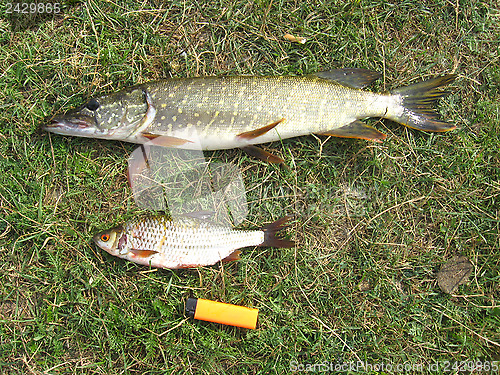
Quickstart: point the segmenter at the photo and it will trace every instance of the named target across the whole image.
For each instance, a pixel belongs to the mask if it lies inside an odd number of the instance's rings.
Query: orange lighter
[[[187,315],[196,319],[229,325],[252,329],[256,328],[258,313],[258,309],[250,308],[202,299],[193,298],[189,297],[186,302],[186,311]]]

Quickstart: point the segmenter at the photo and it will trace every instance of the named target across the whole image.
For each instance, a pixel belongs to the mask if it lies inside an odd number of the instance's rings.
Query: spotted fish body
[[[154,101],[162,102],[156,108],[156,119],[148,128],[149,133],[170,136],[191,141],[183,145],[184,148],[195,148],[199,145],[206,150],[226,149],[275,141],[292,137],[332,130],[332,124],[349,124],[357,118],[378,116],[384,114],[389,103],[388,97],[352,89],[318,78],[304,77],[272,77],[256,79],[252,77],[230,77],[226,78],[183,79],[160,82],[148,89]],[[237,136],[280,120],[284,119],[275,128],[257,137],[249,139]],[[342,100],[332,100],[332,98],[342,98]],[[136,138],[134,142],[140,142],[140,138]]]
[[[384,117],[417,129],[431,131],[450,131],[454,126],[439,120],[437,113],[432,110],[432,105],[446,93],[439,88],[452,82],[455,76],[450,74],[385,93],[375,93],[361,89],[378,77],[377,73],[362,69],[341,69],[302,77],[277,76],[273,77],[254,77],[250,76],[181,78],[147,83],[123,90],[117,93],[90,100],[81,110],[54,118],[44,129],[54,133],[144,143],[154,139],[165,146],[209,150],[243,147],[312,133],[377,140],[382,140],[386,136],[358,120],[369,117]]]
[[[123,225],[100,233],[94,237],[94,242],[100,247],[112,255],[141,264],[153,267],[174,269],[212,265],[223,260],[232,260],[239,259],[239,249],[245,247],[260,246],[293,247],[293,242],[275,236],[289,218],[284,218],[259,230],[237,230],[230,227],[215,224],[209,220],[186,216],[177,218],[173,220],[165,216],[153,216],[129,221]]]

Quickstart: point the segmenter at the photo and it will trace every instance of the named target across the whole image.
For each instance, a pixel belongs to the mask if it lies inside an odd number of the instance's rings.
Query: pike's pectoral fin
[[[239,260],[241,259],[240,254],[241,256],[241,251],[239,250],[235,250],[235,251],[225,258],[222,259],[221,262],[225,263],[227,262]]]
[[[339,137],[350,138],[355,138],[369,140],[377,142],[380,142],[386,138],[387,136],[374,128],[358,120],[357,120],[343,127],[328,131],[327,132],[317,133],[315,134],[323,135]]]
[[[284,118],[281,119],[276,121],[263,127],[253,130],[242,133],[237,135],[238,138],[249,139],[253,139],[266,133],[285,120]]]
[[[152,250],[141,250],[133,249],[128,251],[131,253],[132,253],[133,256],[137,258],[147,258],[159,252]]]
[[[279,164],[284,163],[284,160],[278,156],[275,155],[258,147],[253,145],[251,145],[247,146],[241,147],[241,149],[251,156],[252,156],[259,160],[266,162],[275,164]]]
[[[167,147],[172,147],[179,146],[183,145],[187,143],[194,143],[191,141],[186,139],[170,136],[160,135],[154,134],[147,132],[142,132],[141,135],[146,138],[150,140],[155,145]]]
[[[336,69],[314,73],[313,75],[321,78],[334,81],[344,86],[350,87],[352,88],[361,89],[370,85],[376,80],[380,78],[380,73],[371,70],[359,68],[345,68],[341,69]]]

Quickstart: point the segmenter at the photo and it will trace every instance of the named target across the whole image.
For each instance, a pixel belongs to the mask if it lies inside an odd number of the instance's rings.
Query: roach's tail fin
[[[293,216],[286,216],[272,223],[265,225],[261,229],[264,233],[264,242],[258,246],[265,247],[288,248],[294,247],[295,243],[291,240],[285,239],[282,236],[279,232],[288,227],[286,224]]]
[[[433,132],[443,132],[453,130],[456,126],[441,120],[437,112],[433,109],[433,105],[441,98],[449,93],[441,88],[453,82],[456,77],[455,73],[446,75],[408,86],[396,89],[390,92],[393,96],[399,96],[401,100],[402,111],[398,114],[388,114],[387,118],[409,127],[415,129]]]

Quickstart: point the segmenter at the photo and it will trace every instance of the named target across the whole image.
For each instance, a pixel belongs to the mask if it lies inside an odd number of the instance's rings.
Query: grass
[[[405,0],[396,4],[380,1],[331,2],[231,1],[116,2],[91,0],[65,3],[60,14],[31,17],[5,15],[6,5],[0,5],[0,227],[0,372],[6,374],[31,373],[145,374],[190,373],[287,373],[321,363],[411,364],[419,372],[445,373],[447,363],[500,360],[499,251],[500,131],[500,11],[495,1],[463,2]],[[149,269],[108,256],[90,243],[91,235],[143,212],[134,202],[126,181],[127,158],[135,145],[49,135],[39,128],[53,114],[82,104],[87,98],[141,82],[175,76],[246,74],[303,74],[339,66],[371,68],[384,74],[373,90],[394,88],[447,72],[459,73],[451,95],[440,103],[441,115],[459,127],[447,134],[424,134],[387,121],[369,120],[390,136],[383,144],[310,136],[267,145],[286,160],[289,170],[263,164],[235,150],[211,152],[213,159],[239,165],[247,187],[250,213],[245,226],[256,227],[290,213],[298,216],[290,232],[298,244],[295,249],[246,249],[241,261],[219,266],[177,271]],[[258,330],[246,330],[188,319],[183,311],[183,300],[192,295],[261,309]],[[469,281],[452,296],[441,292],[435,279],[440,266],[457,253],[468,257],[475,266]],[[306,45],[292,44],[281,38],[286,32],[308,38]]]

